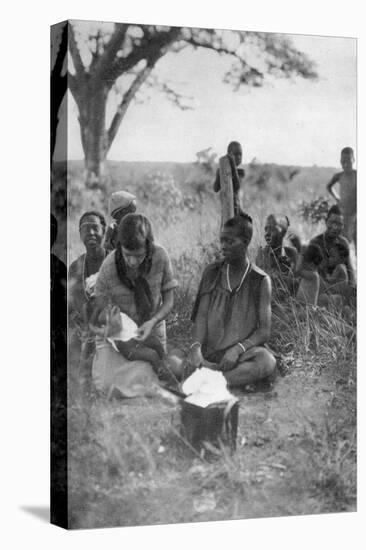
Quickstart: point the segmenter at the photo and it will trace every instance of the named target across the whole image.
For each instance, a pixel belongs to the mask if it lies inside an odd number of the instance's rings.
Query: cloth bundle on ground
[[[128,361],[122,354],[115,350],[110,342],[104,340],[98,342],[96,346],[96,351],[93,362],[92,371],[93,382],[97,391],[109,397],[116,392],[125,397],[133,397],[153,394],[159,384],[157,376],[154,372],[152,366],[145,361]]]

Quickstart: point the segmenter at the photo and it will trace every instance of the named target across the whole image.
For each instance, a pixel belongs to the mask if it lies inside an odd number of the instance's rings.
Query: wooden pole
[[[219,159],[220,187],[221,211],[221,229],[226,221],[234,216],[233,184],[232,180],[232,176],[231,167],[229,159],[227,154]]]

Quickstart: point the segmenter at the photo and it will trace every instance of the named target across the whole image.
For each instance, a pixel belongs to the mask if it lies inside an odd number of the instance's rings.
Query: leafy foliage
[[[320,196],[310,201],[302,201],[299,206],[299,212],[303,219],[312,223],[315,224],[326,219],[327,213],[330,207],[329,201],[325,197]]]

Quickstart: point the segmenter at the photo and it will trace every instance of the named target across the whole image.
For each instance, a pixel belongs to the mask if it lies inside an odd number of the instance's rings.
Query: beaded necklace
[[[249,261],[246,269],[241,280],[239,285],[235,290],[236,294],[240,289],[247,275],[251,264]],[[231,287],[229,277],[229,268],[230,264],[228,262],[226,273],[227,285],[230,292],[233,292],[233,289]]]

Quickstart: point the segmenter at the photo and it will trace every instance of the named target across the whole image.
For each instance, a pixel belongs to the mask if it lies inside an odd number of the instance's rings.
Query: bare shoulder
[[[77,275],[81,270],[82,272],[82,268],[84,261],[84,259],[86,254],[85,253],[81,255],[78,258],[70,264],[68,272],[69,276],[69,277],[73,277]]]
[[[295,247],[291,246],[285,246],[285,250],[286,254],[292,261],[296,261],[298,254],[298,253]]]
[[[341,234],[338,238],[338,241],[344,245],[348,249],[350,248],[350,244],[347,238],[342,235]]]
[[[344,173],[343,170],[342,172],[338,172],[333,175],[330,181],[331,184],[338,182],[341,178]]]

